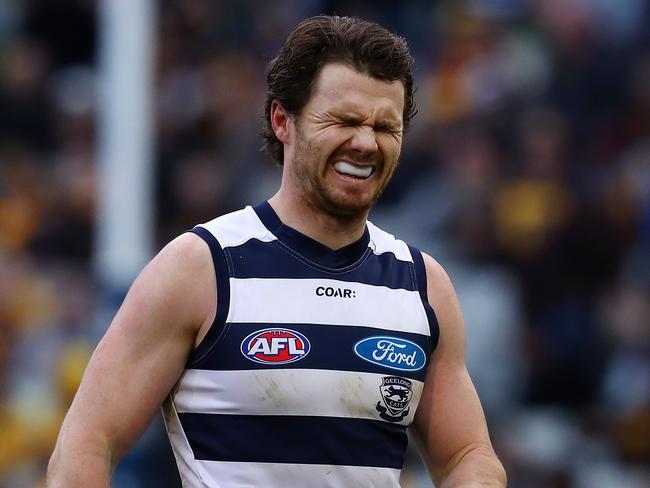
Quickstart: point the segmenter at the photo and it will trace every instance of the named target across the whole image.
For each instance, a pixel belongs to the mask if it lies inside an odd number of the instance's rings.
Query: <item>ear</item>
[[[274,100],[271,105],[270,115],[271,125],[276,136],[282,143],[289,143],[289,129],[291,122],[290,115],[278,101]]]

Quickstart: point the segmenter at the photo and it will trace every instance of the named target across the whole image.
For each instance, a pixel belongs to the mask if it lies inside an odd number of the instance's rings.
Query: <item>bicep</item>
[[[206,297],[200,293],[190,294],[196,279],[179,261],[179,251],[193,249],[195,262],[202,252],[196,242],[183,242],[194,238],[185,236],[179,242],[171,244],[145,268],[133,285],[105,335],[100,342],[88,365],[81,384],[61,431],[69,430],[72,437],[79,437],[78,441],[104,445],[111,455],[113,463],[135,442],[147,426],[155,412],[182,372],[188,356],[193,346],[196,333],[203,323]]]
[[[426,255],[425,262],[427,266],[429,299],[438,319],[440,330],[440,336],[437,348],[433,353],[425,381],[425,385],[415,419],[414,433],[429,468],[435,478],[440,478],[447,466],[453,463],[455,459],[468,449],[481,445],[490,446],[489,437],[483,411],[477,394],[465,365],[465,335],[462,314],[452,285],[447,275],[438,264]]]
[[[414,436],[424,456],[431,473],[437,478],[441,477],[446,467],[453,463],[464,451],[477,446],[490,444],[489,437],[482,408],[477,394],[466,368],[447,365],[439,361],[434,361],[428,372],[422,397],[416,414],[414,426]]]

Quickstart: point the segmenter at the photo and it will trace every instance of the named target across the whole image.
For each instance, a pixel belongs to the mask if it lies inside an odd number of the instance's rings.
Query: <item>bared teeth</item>
[[[354,165],[345,161],[338,161],[334,166],[337,172],[343,174],[365,179],[371,175],[373,171],[373,166],[364,166],[362,167]]]

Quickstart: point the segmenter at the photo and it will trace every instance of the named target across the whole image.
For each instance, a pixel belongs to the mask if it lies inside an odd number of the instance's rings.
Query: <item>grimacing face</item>
[[[298,117],[294,117],[295,135],[293,143],[286,147],[285,169],[289,174],[294,189],[306,203],[316,210],[340,217],[354,217],[365,216],[386,186],[396,168],[401,148],[403,128],[404,88],[401,81],[383,81],[359,72],[347,65],[331,63],[324,66],[315,81],[310,99]]]

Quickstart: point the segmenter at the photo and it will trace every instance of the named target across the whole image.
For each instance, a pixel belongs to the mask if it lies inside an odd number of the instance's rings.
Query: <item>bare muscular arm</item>
[[[465,365],[465,335],[462,314],[452,285],[447,275],[440,265],[429,256],[424,255],[427,278],[429,300],[436,314],[440,328],[440,339],[428,370],[422,398],[415,417],[414,434],[431,475],[438,487],[445,488],[506,487],[506,473],[493,450],[490,440],[482,407]]]
[[[170,243],[147,266],[135,281],[116,316],[91,358],[79,389],[62,426],[48,469],[48,487],[108,487],[112,471],[119,460],[143,433],[164,398],[181,374],[190,351],[212,321],[215,309],[215,277],[208,246],[195,234],[184,234]]]

